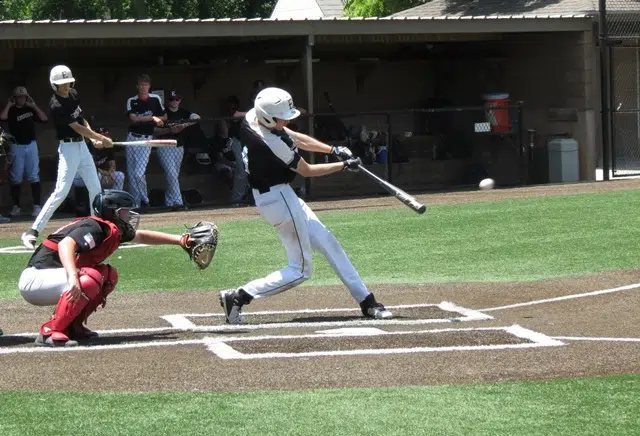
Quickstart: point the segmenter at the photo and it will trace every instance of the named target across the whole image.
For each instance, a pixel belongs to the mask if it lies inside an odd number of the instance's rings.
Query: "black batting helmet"
[[[134,198],[128,192],[120,190],[104,190],[95,197],[93,203],[93,209],[96,215],[105,220],[110,221],[117,225],[126,240],[132,239],[135,234],[139,220],[139,215],[132,210],[136,207]]]

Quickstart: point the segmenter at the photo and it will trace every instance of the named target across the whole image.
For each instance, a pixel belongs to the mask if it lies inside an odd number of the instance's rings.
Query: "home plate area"
[[[309,358],[328,356],[379,355],[456,351],[495,350],[559,346],[562,342],[517,325],[503,326],[482,326],[483,322],[496,320],[490,315],[449,302],[435,304],[421,304],[386,306],[394,312],[394,318],[389,320],[373,320],[363,318],[358,308],[332,308],[322,309],[244,312],[246,325],[227,325],[221,313],[198,313],[166,315],[161,317],[171,326],[148,328],[134,328],[100,331],[100,338],[73,348],[40,348],[32,346],[33,334],[12,335],[0,339],[0,354],[99,351],[158,347],[203,346],[218,358],[227,360],[240,359]],[[437,327],[432,324],[443,324]]]

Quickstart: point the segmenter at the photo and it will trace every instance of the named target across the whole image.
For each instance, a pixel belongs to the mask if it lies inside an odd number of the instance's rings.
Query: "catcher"
[[[95,197],[93,208],[96,216],[81,218],[55,231],[37,248],[20,277],[19,289],[24,299],[31,304],[41,306],[57,304],[53,316],[41,326],[40,333],[35,342],[39,346],[77,346],[79,340],[94,338],[98,335],[85,326],[86,320],[100,305],[104,306],[108,295],[114,290],[118,280],[117,270],[111,265],[102,263],[124,242],[133,242],[152,245],[168,244],[181,246],[200,269],[206,268],[211,261],[217,245],[218,230],[214,223],[201,222],[180,235],[138,229],[139,215],[134,211],[135,201],[128,192],[116,190],[106,190]]]

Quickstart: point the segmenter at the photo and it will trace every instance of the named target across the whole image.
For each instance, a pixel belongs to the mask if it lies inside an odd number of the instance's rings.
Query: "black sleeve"
[[[155,103],[153,111],[153,115],[156,116],[162,116],[166,114],[166,111],[160,99],[158,98],[154,98]]]
[[[76,243],[78,247],[78,252],[86,252],[94,248],[103,242],[107,236],[106,232],[98,222],[88,218],[79,222],[77,227],[68,234],[67,236],[72,238]]]

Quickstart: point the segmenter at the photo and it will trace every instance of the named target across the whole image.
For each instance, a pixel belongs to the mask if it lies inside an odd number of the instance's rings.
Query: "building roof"
[[[396,13],[391,17],[474,17],[497,16],[507,17],[517,15],[525,15],[540,16],[557,15],[562,16],[583,15],[592,16],[598,14],[598,0],[432,0],[424,4]],[[625,1],[607,1],[607,12],[640,11],[640,3]]]
[[[343,0],[316,0],[317,3],[321,10],[323,11],[324,17],[344,17],[344,4]]]
[[[16,20],[0,21],[0,40],[39,40],[97,39],[158,38],[241,37],[333,35],[435,34],[506,33],[558,31],[578,31],[589,30],[591,19],[585,14],[573,13],[565,15],[522,15],[479,17],[445,16],[349,18],[277,19],[144,19],[108,20],[104,19],[90,20]]]

